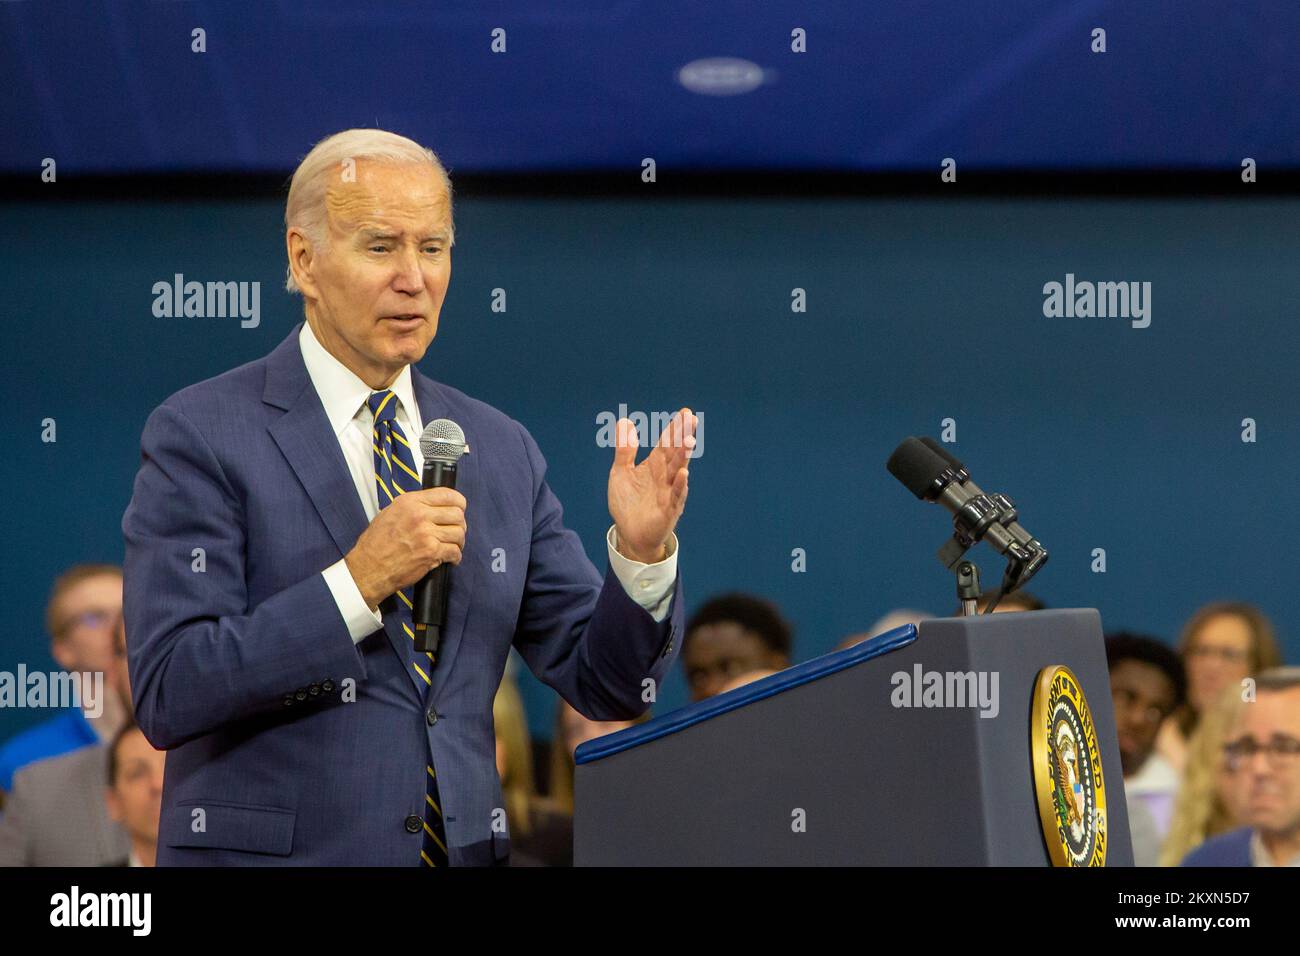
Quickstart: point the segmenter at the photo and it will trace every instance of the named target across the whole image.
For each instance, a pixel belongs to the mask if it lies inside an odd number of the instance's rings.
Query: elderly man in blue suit
[[[453,229],[450,179],[434,154],[405,137],[377,130],[349,130],[317,143],[293,176],[286,207],[287,287],[303,295],[305,320],[268,356],[172,395],[148,418],[142,438],[142,463],[125,516],[125,611],[137,720],[152,745],[168,751],[158,850],[158,865],[494,865],[509,859],[509,826],[495,766],[492,702],[512,645],[536,675],[592,720],[631,719],[645,711],[681,643],[683,605],[674,528],[683,510],[697,418],[682,407],[644,461],[636,463],[638,436],[630,421],[620,420],[609,482],[609,569],[603,580],[562,518],[539,448],[520,422],[414,369],[434,337],[449,281]],[[460,460],[457,488],[421,490],[419,437],[425,424],[444,417],[462,426],[470,452]],[[455,565],[438,658],[416,649],[412,631],[412,588],[432,567]]]

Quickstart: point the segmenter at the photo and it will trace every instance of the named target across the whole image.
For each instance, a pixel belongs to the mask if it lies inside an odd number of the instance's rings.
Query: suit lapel
[[[263,398],[266,403],[285,410],[285,414],[269,426],[270,433],[294,471],[343,557],[351,549],[368,523],[344,456],[302,359],[298,338],[300,323],[282,344],[268,356],[266,385]],[[384,631],[412,683],[417,699],[422,697],[426,685],[411,666],[413,649],[401,626],[395,607],[396,598],[389,598],[383,605]]]
[[[465,625],[478,571],[475,502],[480,499],[482,486],[476,458],[472,453],[462,456],[458,463],[456,488],[467,499],[467,517],[468,533],[461,564],[453,568],[446,627],[442,635],[441,650],[435,671],[431,676],[431,696],[434,701],[446,681],[456,655],[463,641]],[[434,382],[412,367],[412,381],[424,425],[440,418],[456,419],[445,397]],[[475,438],[463,420],[457,422],[466,432],[466,441],[472,450],[475,446]]]

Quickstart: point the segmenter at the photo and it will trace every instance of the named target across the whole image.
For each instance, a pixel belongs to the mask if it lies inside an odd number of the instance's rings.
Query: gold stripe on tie
[[[393,398],[395,393],[389,391],[380,405],[374,412],[374,417],[377,422],[383,410],[389,401]]]
[[[426,800],[438,815],[441,819],[442,814],[440,809],[436,803],[431,796],[426,793]]]
[[[423,827],[430,837],[444,854],[448,853],[446,846],[443,843],[429,827],[426,822]]]
[[[423,849],[420,851],[420,855],[423,862],[430,867],[436,867],[436,865],[427,855]]]
[[[387,452],[372,443],[372,447],[376,454],[382,457],[391,470],[391,464]]]
[[[391,503],[394,497],[380,476],[376,472],[374,476],[380,488],[382,488],[387,495]]]
[[[403,470],[414,479],[418,482],[421,481],[420,477],[417,475],[398,458],[394,458],[393,461]]]
[[[402,435],[395,431],[391,432],[393,438],[399,441],[409,449],[411,447],[407,441]]]
[[[431,766],[426,765],[426,769],[430,777],[436,780],[436,774]]]
[[[407,606],[413,610],[413,604],[411,600],[406,597],[403,591],[399,590],[400,591],[396,592],[399,597]]]
[[[409,625],[402,621],[402,626],[408,637],[414,640],[414,635]]]
[[[412,665],[419,675],[423,678],[426,683],[431,685],[430,679],[425,673],[419,666],[418,664],[413,662],[413,665]]]

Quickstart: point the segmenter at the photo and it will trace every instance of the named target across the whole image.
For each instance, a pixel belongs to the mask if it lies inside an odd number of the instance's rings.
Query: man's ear
[[[312,268],[317,259],[316,250],[309,239],[299,227],[290,227],[286,232],[286,247],[290,270],[299,289],[305,297],[318,298],[316,285],[312,277]]]

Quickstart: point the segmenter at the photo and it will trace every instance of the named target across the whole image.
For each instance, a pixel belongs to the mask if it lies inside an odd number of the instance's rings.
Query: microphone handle
[[[451,565],[444,563],[430,570],[415,586],[412,614],[413,619],[415,651],[432,654],[436,663],[441,640],[441,631],[445,625],[451,582]],[[422,488],[426,490],[439,487],[456,488],[457,464],[434,460],[426,460],[422,475]]]

